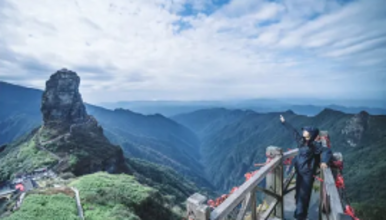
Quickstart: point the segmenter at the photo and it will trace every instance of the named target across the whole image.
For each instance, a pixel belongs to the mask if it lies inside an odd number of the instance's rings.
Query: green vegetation
[[[72,155],[70,155],[69,162],[70,165],[73,166],[78,162],[78,158],[76,156]]]
[[[329,132],[331,138],[332,150],[336,152],[342,152],[344,159],[344,175],[347,193],[350,200],[356,204],[359,216],[365,219],[379,219],[380,207],[385,207],[386,201],[386,186],[385,181],[386,172],[386,116],[371,116],[363,112],[357,115],[347,114],[329,109],[323,111],[314,117],[297,115],[290,111],[283,113],[274,113],[262,114],[249,111],[218,109],[211,109],[178,116],[173,119],[192,129],[200,138],[202,142],[201,147],[202,158],[209,179],[217,187],[227,192],[231,187],[242,183],[244,173],[256,169],[252,163],[265,161],[265,152],[267,145],[282,146],[285,150],[296,147],[295,143],[289,134],[279,122],[279,115],[283,114],[287,120],[296,128],[300,128],[305,125],[313,125]]]
[[[348,196],[356,204],[353,204],[357,214],[363,219],[383,219],[384,215],[383,211],[386,206],[386,186],[385,182],[386,170],[386,152],[385,148],[386,144],[386,136],[374,137],[376,134],[376,130],[368,134],[366,134],[362,144],[356,148],[348,151],[344,154],[345,162],[344,176],[346,181],[347,192]],[[383,117],[378,117],[370,120],[370,124],[386,124],[386,119]]]
[[[118,146],[113,145],[104,137],[102,129],[94,123],[82,128],[74,130],[70,136],[64,137],[53,142],[40,147],[38,144],[43,138],[41,137],[50,133],[49,128],[41,129],[36,128],[29,134],[15,142],[6,146],[5,150],[0,153],[0,165],[2,168],[0,171],[0,181],[9,179],[14,175],[18,173],[29,173],[35,169],[47,166],[52,167],[58,163],[56,155],[62,159],[60,165],[55,167],[55,171],[59,173],[68,171],[72,172],[77,176],[98,171],[121,172],[126,172],[127,168],[125,164],[122,149]]]
[[[142,160],[131,158],[126,160],[130,170],[134,171],[134,175],[139,182],[146,185],[156,189],[160,191],[164,195],[168,195],[169,202],[175,205],[178,205],[181,209],[185,209],[184,203],[188,197],[196,192],[200,192],[203,194],[213,197],[217,196],[209,189],[201,188],[196,187],[192,182],[178,174],[172,169],[168,167]]]
[[[8,217],[5,217],[4,220],[23,220],[21,219],[30,220],[79,220],[77,213],[76,203],[74,198],[64,194],[60,193],[58,194],[51,195],[35,194],[27,195],[20,210],[19,210]]]
[[[95,116],[99,124],[103,126],[105,135],[114,144],[121,146],[126,156],[138,158],[171,167],[179,173],[201,186],[214,188],[204,177],[202,174],[203,167],[200,163],[199,146],[199,142],[196,136],[193,132],[170,119],[158,114],[154,115],[142,115],[126,110],[121,109],[113,111],[86,104],[87,110],[89,114]],[[0,105],[3,107],[0,112],[0,145],[8,143],[38,127],[42,122],[42,117],[40,112],[42,91],[0,82],[2,92],[11,96],[0,96]],[[99,155],[93,153],[100,151],[102,156],[105,154],[110,154],[109,151],[100,150],[101,146],[106,145],[98,136],[99,134],[90,138],[85,136],[77,138],[85,142],[81,143],[72,140],[73,144],[65,145],[53,143],[45,147],[51,151],[57,153],[66,160],[69,153],[74,156],[68,162],[69,167],[82,173],[86,170],[82,161],[95,161],[95,166],[99,167],[101,160],[96,159]],[[53,129],[42,129],[41,133],[39,134],[41,141],[46,141],[60,134],[67,132],[67,130],[59,132]],[[97,137],[95,141],[91,139]],[[86,145],[90,142],[94,143]]]
[[[45,183],[46,187],[51,187],[55,184],[73,186],[79,190],[82,204],[85,214],[86,220],[102,220],[106,219],[113,220],[129,219],[136,220],[151,220],[155,219],[166,220],[179,220],[185,215],[185,204],[186,198],[195,192],[200,191],[195,185],[182,177],[170,168],[144,161],[135,159],[127,159],[127,164],[134,173],[134,176],[123,174],[109,174],[102,172],[82,176],[75,179],[70,173],[65,173],[60,176],[68,180],[53,180]],[[62,189],[54,188],[32,191],[33,195],[28,195],[28,199],[33,198],[37,194],[41,195],[42,201],[50,201],[50,196],[60,193],[64,193],[72,199],[71,204],[75,207],[75,200],[73,197],[73,192],[67,188]],[[14,214],[11,219],[17,219],[13,216],[33,215],[32,211],[38,208],[23,204],[22,209]],[[51,216],[55,209],[46,209],[46,216]],[[62,216],[68,216],[66,208]],[[208,192],[200,190],[206,194]],[[45,204],[43,202],[36,204]]]
[[[372,219],[377,220],[384,219],[385,217],[384,211],[386,206],[386,203],[377,202],[373,203],[369,203],[363,202],[361,203],[353,203],[352,205],[355,210],[355,214],[361,218],[359,219],[369,220],[367,219]]]
[[[40,150],[36,147],[35,138],[34,138],[37,128],[32,133],[21,138],[17,141],[11,144],[6,147],[5,151],[0,154],[0,181],[2,181],[11,178],[13,174],[29,172],[33,171],[35,169],[55,164],[58,161],[46,152]]]
[[[123,174],[117,175],[112,175],[105,173],[97,173],[84,176],[73,182],[70,185],[79,189],[82,203],[85,213],[85,218],[88,220],[98,220],[109,219],[113,220],[124,219],[130,219],[134,220],[139,219],[145,220],[162,219],[179,219],[178,215],[169,210],[168,205],[162,195],[155,189],[141,185],[131,176]]]
[[[126,155],[169,166],[200,185],[210,185],[203,177],[202,172],[205,166],[206,175],[217,188],[227,192],[234,186],[243,183],[245,173],[257,169],[251,164],[265,161],[265,148],[270,145],[282,146],[284,149],[296,147],[290,136],[279,123],[279,113],[262,114],[250,111],[219,109],[204,110],[174,117],[182,126],[160,115],[146,116],[125,110],[112,111],[88,105],[88,111],[104,126],[106,135],[113,143],[121,145]],[[284,113],[285,119],[298,128],[305,125],[314,125],[329,131],[334,151],[339,151],[343,153],[345,164],[344,174],[347,192],[359,216],[365,219],[380,219],[381,209],[386,206],[386,185],[383,180],[386,173],[385,155],[386,137],[386,117],[361,114],[356,123],[352,115],[328,109],[313,117],[297,115],[290,111]],[[39,111],[41,99],[41,91],[5,84],[2,89],[6,88],[10,96],[1,96],[0,105],[3,107],[0,112],[0,145],[11,141],[41,124],[41,116]],[[93,172],[87,164],[100,169],[107,156],[118,154],[117,147],[110,144],[102,136],[100,131],[85,132],[70,138],[68,143],[55,143],[45,147],[69,160],[70,170],[78,175]],[[127,163],[138,180],[143,184],[150,186],[163,195],[164,202],[178,206],[189,193],[197,190],[188,182],[167,168],[131,158]],[[13,174],[20,172],[27,172],[39,167],[57,163],[46,152],[38,150],[32,140],[36,130],[30,134],[9,145],[0,154],[0,181],[7,179]],[[111,209],[114,216],[130,216],[134,219],[140,216],[124,209],[120,204]],[[42,140],[48,139],[55,134],[42,132]],[[201,141],[201,154],[198,146]],[[350,145],[349,140],[357,145]],[[198,162],[203,161],[204,167]],[[190,128],[195,134],[185,128]]]

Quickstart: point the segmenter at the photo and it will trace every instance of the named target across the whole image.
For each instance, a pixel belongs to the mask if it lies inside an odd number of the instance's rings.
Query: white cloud
[[[385,37],[386,33],[386,3],[380,0],[358,1],[341,5],[334,1],[291,0],[280,3],[251,0],[235,0],[221,7],[207,1],[173,0],[135,1],[68,1],[64,0],[50,1],[36,1],[22,0],[9,2],[0,0],[0,67],[0,79],[43,88],[44,82],[55,70],[65,67],[75,70],[82,78],[81,90],[86,101],[97,102],[139,99],[215,99],[249,97],[320,96],[319,90],[315,89],[315,80],[326,88],[322,96],[362,97],[380,97],[385,92],[378,79],[385,79],[379,69],[385,69],[386,53]],[[186,3],[195,11],[216,10],[212,13],[186,14]],[[366,79],[364,72],[375,76]],[[356,78],[351,77],[353,73],[358,73]]]

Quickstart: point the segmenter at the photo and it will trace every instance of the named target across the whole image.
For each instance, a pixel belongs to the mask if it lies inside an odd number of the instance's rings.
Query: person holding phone
[[[330,161],[332,157],[332,153],[330,149],[323,146],[320,142],[316,142],[315,140],[319,134],[319,129],[311,126],[307,126],[302,128],[302,135],[300,135],[298,131],[287,122],[281,114],[280,117],[280,121],[284,126],[292,135],[295,141],[297,142],[299,150],[298,154],[292,162],[295,168],[296,176],[296,195],[295,193],[296,208],[294,216],[297,220],[306,220],[307,218],[309,205],[315,173],[318,166],[322,169],[327,168]]]

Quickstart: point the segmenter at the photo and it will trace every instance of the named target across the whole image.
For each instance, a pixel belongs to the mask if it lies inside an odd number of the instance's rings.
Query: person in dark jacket
[[[299,150],[298,154],[293,161],[296,173],[296,193],[295,198],[296,204],[296,208],[294,216],[297,220],[303,220],[307,219],[308,209],[314,180],[314,176],[320,161],[320,168],[323,169],[327,168],[330,161],[332,157],[332,153],[330,149],[324,146],[320,143],[314,141],[319,134],[319,130],[316,128],[311,126],[303,127],[302,130],[302,135],[300,135],[296,129],[292,127],[289,123],[285,121],[284,117],[280,114],[280,119],[282,123],[290,132],[293,136],[298,145]]]

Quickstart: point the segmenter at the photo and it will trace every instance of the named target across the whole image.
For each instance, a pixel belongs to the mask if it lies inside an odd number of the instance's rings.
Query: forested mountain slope
[[[107,219],[131,219],[142,220],[160,219],[164,220],[179,219],[183,217],[185,209],[184,202],[194,192],[208,193],[208,189],[204,191],[169,167],[130,157],[125,158],[122,148],[109,142],[105,136],[103,129],[95,118],[88,114],[79,91],[80,79],[75,72],[63,69],[53,74],[46,83],[46,88],[41,98],[42,125],[35,128],[13,142],[1,146],[0,157],[0,186],[15,187],[10,183],[16,179],[23,178],[23,185],[26,180],[30,181],[29,190],[21,207],[15,207],[15,202],[12,197],[9,202],[2,199],[0,203],[0,218],[11,219],[51,220],[55,218],[62,219],[78,219],[75,203],[74,189],[69,187],[76,187],[79,191],[86,219],[94,220]],[[150,131],[146,129],[147,123],[154,124],[151,120],[143,124],[143,116],[133,114],[140,120],[130,120],[143,128],[132,132],[138,135],[152,135],[166,140],[169,133],[154,129]],[[179,132],[186,132],[191,135],[191,141],[197,141],[194,134],[189,133],[187,129],[168,119],[164,126],[175,126]],[[31,179],[38,169],[46,172],[43,177]],[[175,142],[182,147],[190,147],[193,152],[195,148],[179,140],[182,142]],[[168,142],[171,148],[178,146]],[[161,122],[155,121],[162,124],[166,119],[162,118]],[[114,118],[121,121],[123,118]],[[198,158],[198,149],[195,154]],[[37,190],[33,188],[39,186]]]
[[[208,181],[203,178],[201,174],[202,167],[198,161],[200,160],[199,149],[199,142],[195,134],[185,127],[159,114],[148,116],[121,109],[114,110],[109,110],[91,105],[85,104],[88,113],[93,116],[104,129],[104,133],[109,140],[113,143],[121,146],[127,156],[134,157],[169,166],[200,184],[204,186],[211,187]],[[0,82],[0,103],[3,110],[0,114],[0,145],[11,142],[34,129],[42,124],[42,117],[40,111],[42,95],[42,91],[38,90],[10,84],[4,82]]]
[[[217,187],[227,191],[233,186],[241,183],[244,178],[244,173],[256,169],[252,164],[265,161],[265,150],[267,146],[272,145],[279,146],[285,149],[297,147],[289,134],[281,124],[278,115],[283,114],[287,121],[297,128],[307,125],[313,125],[323,130],[329,131],[332,144],[332,150],[342,152],[345,160],[344,175],[349,196],[358,206],[361,211],[372,210],[368,207],[383,207],[386,203],[386,185],[384,184],[386,173],[386,116],[372,116],[364,112],[355,115],[344,113],[330,109],[326,109],[314,117],[297,115],[292,112],[259,114],[249,111],[245,111],[218,109],[208,109],[174,117],[175,120],[193,130],[201,139],[201,149],[203,165],[205,166],[207,178]]]

